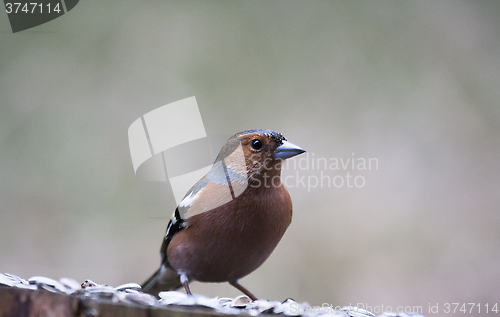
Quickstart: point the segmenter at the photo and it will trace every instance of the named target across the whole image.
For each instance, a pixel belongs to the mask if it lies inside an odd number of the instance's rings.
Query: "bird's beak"
[[[286,159],[300,154],[306,152],[305,150],[298,146],[292,143],[287,141],[283,141],[282,145],[281,145],[277,148],[276,148],[275,152],[272,157],[274,158],[272,159],[280,159],[284,160]]]

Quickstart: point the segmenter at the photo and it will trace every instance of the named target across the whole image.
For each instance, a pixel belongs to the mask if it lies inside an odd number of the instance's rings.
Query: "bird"
[[[195,184],[191,188],[180,202],[168,224],[160,251],[161,257],[161,266],[142,286],[143,292],[158,296],[159,291],[174,290],[183,287],[188,295],[192,294],[188,283],[193,281],[217,283],[227,282],[253,300],[258,300],[251,292],[240,284],[239,280],[260,267],[275,249],[292,221],[292,202],[288,192],[281,182],[281,167],[284,160],[305,152],[302,148],[288,141],[282,134],[272,130],[256,129],[237,133],[228,139],[220,151],[208,173]]]

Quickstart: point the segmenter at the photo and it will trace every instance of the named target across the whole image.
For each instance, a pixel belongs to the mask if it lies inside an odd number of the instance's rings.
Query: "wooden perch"
[[[34,290],[11,287],[0,287],[0,316],[4,317],[33,316],[45,316],[60,317],[77,316],[81,317],[100,316],[155,317],[216,317],[229,316],[199,307],[183,307],[179,306],[169,307],[150,307],[120,303],[114,303],[102,300],[84,298],[79,296],[62,294],[41,290]],[[240,316],[250,316],[241,314]]]

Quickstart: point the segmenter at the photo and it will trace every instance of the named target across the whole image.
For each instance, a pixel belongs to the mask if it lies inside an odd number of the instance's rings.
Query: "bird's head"
[[[180,219],[186,219],[194,215],[199,214],[223,205],[229,202],[244,193],[248,187],[254,189],[258,188],[263,189],[282,186],[280,176],[282,161],[306,151],[287,141],[283,135],[275,131],[269,130],[248,130],[236,134],[230,138],[222,148],[208,173],[190,189],[179,205],[178,210]]]
[[[236,134],[229,139],[221,150],[215,162],[223,160],[230,174],[234,172],[247,178],[249,182],[260,179],[263,177],[272,177],[277,175],[279,177],[283,160],[305,152],[305,150],[287,141],[281,133],[271,130],[259,129],[261,130],[248,130]]]

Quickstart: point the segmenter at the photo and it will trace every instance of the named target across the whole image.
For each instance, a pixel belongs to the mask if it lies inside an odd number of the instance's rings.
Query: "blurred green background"
[[[88,279],[116,286],[128,282],[142,282],[159,266],[159,249],[168,219],[176,205],[168,184],[141,181],[133,172],[127,137],[128,126],[143,114],[171,102],[195,95],[208,135],[229,135],[250,128],[274,128],[318,158],[378,158],[377,170],[350,172],[367,180],[363,188],[306,188],[297,185],[289,189],[294,205],[294,220],[277,249],[263,266],[241,282],[261,298],[283,300],[289,297],[316,305],[362,303],[374,306],[422,305],[426,314],[429,306],[448,302],[492,304],[499,301],[500,269],[500,1],[114,1],[82,1],[68,14],[35,28],[12,34],[6,13],[0,15],[0,270],[27,278],[36,275]],[[228,285],[193,283],[192,291],[210,296],[235,296],[239,293]],[[300,176],[320,176],[320,170],[300,170]],[[344,175],[346,171],[327,171],[328,176]],[[295,175],[291,168],[284,175]]]

